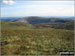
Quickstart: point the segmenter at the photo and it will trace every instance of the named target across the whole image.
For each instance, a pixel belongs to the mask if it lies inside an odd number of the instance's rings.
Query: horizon
[[[64,16],[66,16],[64,17],[69,16],[74,16],[74,1],[18,1],[14,0],[13,3],[5,3],[9,1],[3,1],[5,0],[1,1],[1,17],[23,17],[27,16],[25,17],[30,16],[53,16],[51,17],[56,16],[61,16],[59,17]]]
[[[75,17],[75,16],[20,16],[21,17],[63,17],[61,18],[68,17]],[[10,18],[8,17],[0,17],[3,18]],[[19,17],[19,16],[17,17],[18,19]],[[13,16],[12,18],[14,18]]]
[[[6,20],[13,19],[17,19],[29,17],[36,17],[47,18],[64,18],[68,19],[75,20],[75,16],[27,16],[25,17],[1,17],[0,20]]]

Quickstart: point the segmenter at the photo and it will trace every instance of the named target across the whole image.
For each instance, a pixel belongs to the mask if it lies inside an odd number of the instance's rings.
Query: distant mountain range
[[[11,17],[1,18],[0,20],[2,21],[6,21],[19,22],[24,22],[32,24],[36,24],[45,23],[49,23],[52,22],[50,23],[55,22],[64,22],[73,21],[75,18],[75,17],[65,17],[67,18],[63,17],[40,17],[36,16],[33,16],[29,17]]]
[[[28,26],[32,25],[34,29],[35,28],[50,28],[61,29],[74,30],[74,17],[66,17],[68,18],[60,17],[42,17],[34,16],[36,17],[33,16],[29,17],[16,17],[2,18],[1,21],[3,22],[2,25],[5,25],[7,21],[9,23],[5,26],[21,26],[26,27],[26,24]],[[4,24],[4,22],[5,22],[5,23]],[[13,23],[12,24],[12,22],[13,22]]]
[[[2,21],[12,21],[23,17],[3,17],[1,18],[0,19]]]

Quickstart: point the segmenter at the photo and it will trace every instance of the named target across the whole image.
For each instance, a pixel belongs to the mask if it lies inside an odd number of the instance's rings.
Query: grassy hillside
[[[32,28],[34,27],[30,24],[23,22],[17,22],[5,21],[1,21],[1,25],[2,27],[0,28],[5,29],[23,29]]]
[[[44,23],[36,24],[32,24],[36,27],[34,28],[50,28],[61,29],[74,30],[74,21],[70,21],[66,22],[63,23],[61,22],[54,23],[56,22],[52,23]]]
[[[72,30],[61,29],[47,28],[38,28],[34,29],[35,27],[33,25],[22,22],[9,22],[5,21],[7,22],[3,21],[5,22],[1,22],[1,46],[2,44],[1,49],[2,49],[1,52],[2,56],[3,54],[6,55],[10,55],[14,54],[15,56],[16,54],[20,55],[18,54],[23,55],[33,55],[31,54],[38,55],[52,55],[50,54],[55,55],[59,54],[60,51],[74,51],[74,31]]]

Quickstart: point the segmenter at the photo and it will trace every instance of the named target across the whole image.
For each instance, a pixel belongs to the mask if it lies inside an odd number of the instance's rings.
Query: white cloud
[[[18,3],[20,2],[17,3],[15,3],[18,4],[18,5],[15,5],[15,6],[11,6],[11,7],[3,7],[3,8],[1,8],[2,9],[2,12],[5,12],[3,14],[6,13],[6,15],[11,15],[11,16],[74,16],[74,4],[70,4],[70,2],[67,3],[66,1],[65,4],[62,3],[62,4],[59,2],[57,3],[55,2],[55,3],[54,2],[52,3],[52,2],[47,2],[46,4],[45,3],[42,3],[40,2],[39,4],[36,3],[36,4],[24,4],[23,3],[19,5]],[[14,1],[10,0],[10,4],[12,5],[12,4],[14,4],[15,2]],[[5,0],[4,3],[9,4],[9,2],[7,2],[8,0]],[[11,11],[10,13],[9,11]],[[6,11],[6,10],[8,10]],[[8,11],[8,13],[7,12]],[[56,4],[55,3],[56,3]],[[69,3],[69,4],[68,3]]]
[[[9,0],[9,4],[11,5],[15,3],[13,0]]]
[[[24,7],[26,6],[22,7],[23,8],[30,8],[26,10],[24,16],[26,14],[27,15],[34,16],[32,15],[39,16],[54,16],[52,15],[57,16],[74,16],[74,7],[61,6],[55,6],[57,7],[50,5],[52,6],[48,5],[29,5],[31,6],[27,5],[29,6]],[[27,11],[27,12],[26,13],[26,11]]]
[[[15,2],[12,0],[3,0],[3,3],[6,4],[13,5]]]
[[[8,0],[3,0],[3,3],[8,4]]]
[[[15,7],[6,8],[2,8],[2,10],[9,10],[7,9],[12,10],[17,12],[17,13],[13,12],[13,16],[14,14],[15,13],[16,15],[20,13],[21,15],[19,16],[23,15],[28,16],[74,16],[74,7],[73,6],[69,7],[65,6],[55,6],[57,7],[50,5],[25,5],[27,6],[24,5]],[[19,9],[21,10],[16,10]],[[24,14],[24,12],[25,12],[25,13]]]

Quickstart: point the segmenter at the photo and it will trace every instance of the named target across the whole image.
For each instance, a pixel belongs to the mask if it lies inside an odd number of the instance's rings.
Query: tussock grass
[[[11,27],[3,26],[2,24],[1,35],[1,45],[2,43],[1,50],[2,48],[1,52],[3,56],[3,54],[6,55],[58,55],[60,51],[74,51],[74,31],[72,30],[56,29],[52,28],[41,28],[37,29],[39,28],[35,29],[34,29],[30,27],[29,29],[29,26],[16,26],[16,28],[13,27],[15,26],[9,26]],[[20,28],[23,27],[25,28]]]

